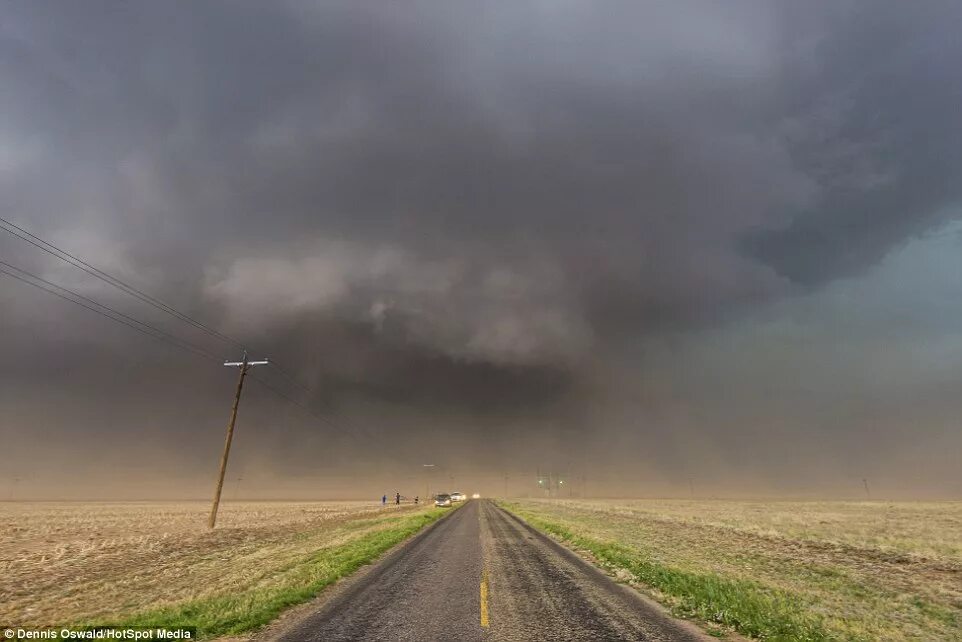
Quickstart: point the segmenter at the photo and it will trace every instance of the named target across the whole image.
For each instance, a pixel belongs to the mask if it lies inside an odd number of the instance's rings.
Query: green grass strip
[[[560,539],[575,548],[587,551],[603,564],[628,571],[637,581],[654,588],[670,598],[672,612],[677,615],[726,625],[744,635],[763,640],[802,642],[850,639],[828,629],[821,618],[805,610],[799,599],[789,593],[746,580],[690,572],[667,566],[652,560],[642,552],[615,542],[607,542],[579,535],[559,523],[553,522],[510,503],[500,503],[504,507],[522,518],[529,524]]]
[[[283,586],[244,590],[228,595],[212,596],[138,613],[107,625],[118,628],[134,626],[171,627],[197,627],[198,639],[248,632],[269,623],[287,608],[310,600],[326,587],[376,559],[388,550],[451,511],[432,510],[428,512],[403,517],[387,528],[363,535],[354,540],[338,546],[320,549],[288,573],[287,584]]]

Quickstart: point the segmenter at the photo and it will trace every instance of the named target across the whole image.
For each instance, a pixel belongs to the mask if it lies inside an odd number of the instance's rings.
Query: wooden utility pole
[[[240,399],[244,381],[249,368],[256,365],[265,365],[269,363],[267,359],[252,362],[247,360],[247,354],[245,350],[242,362],[225,362],[223,366],[239,368],[239,376],[234,400],[227,429],[224,448],[219,468],[219,472],[211,511],[208,522],[208,528],[213,529],[215,525],[232,439]]]

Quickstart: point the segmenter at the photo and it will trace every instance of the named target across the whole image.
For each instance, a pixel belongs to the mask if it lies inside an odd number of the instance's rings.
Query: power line
[[[233,344],[238,347],[246,349],[245,345],[238,340],[211,328],[150,295],[99,269],[83,259],[62,249],[16,224],[0,217],[0,228],[14,236],[108,284],[124,292],[204,331],[213,336]],[[311,394],[316,393],[302,384],[284,369],[272,362],[271,365],[294,385]]]
[[[248,376],[279,397],[298,407],[311,416],[320,421],[329,427],[335,429],[342,428],[331,422],[331,420],[316,413],[306,405],[289,396],[282,392],[277,388],[268,383],[263,379],[252,374]]]
[[[365,427],[359,426],[330,405],[325,403],[327,413],[337,418],[349,428],[363,432],[367,437],[371,437],[370,431]],[[295,386],[310,395],[318,397],[318,393],[314,390],[301,383],[292,375],[273,361],[269,365]]]
[[[363,437],[371,439],[372,435],[370,430],[351,421],[330,407],[326,409],[324,416],[318,414],[308,406],[287,395],[261,378],[251,374],[251,378],[279,397],[291,403],[328,427],[354,438],[358,438],[357,431],[364,433]],[[297,384],[302,388],[314,394],[308,387]],[[340,421],[340,425],[333,423],[332,417]],[[269,365],[275,365],[272,360]]]
[[[192,353],[200,357],[220,363],[220,359],[215,355],[157,328],[73,291],[46,280],[34,274],[0,260],[0,273],[52,295],[79,306],[154,339]],[[299,402],[263,380],[251,374],[250,377],[281,398],[298,407],[328,427],[337,430],[342,428],[329,419],[318,414],[305,405]],[[79,300],[72,299],[71,295]]]
[[[84,308],[111,320],[131,328],[152,338],[190,352],[207,359],[219,360],[217,356],[199,347],[182,340],[162,330],[70,290],[8,263],[0,261],[0,272],[15,279]]]
[[[272,361],[269,365],[294,385],[307,393],[314,394],[314,391],[299,382],[295,377]]]
[[[103,271],[81,258],[62,249],[12,222],[0,217],[0,229],[71,265],[125,293],[162,311],[214,337],[246,350],[243,343],[210,327],[154,297]],[[9,264],[3,264],[51,287],[56,288],[125,319],[130,323],[105,315],[90,307],[5,271],[8,275],[112,319],[159,340],[165,337],[168,342],[208,358],[219,360],[217,356],[158,328],[127,315]],[[318,395],[315,391],[299,382],[293,375],[272,362],[272,366],[291,383],[310,395]],[[254,379],[288,401],[300,407],[317,419],[322,419],[307,407],[252,375]],[[350,428],[361,431],[370,436],[369,431],[354,424],[334,409],[329,407],[328,413],[338,418]],[[136,326],[142,326],[157,334],[157,336]],[[340,428],[325,420],[329,427]]]
[[[99,269],[80,258],[33,234],[21,227],[5,219],[0,216],[0,228],[14,236],[108,284],[170,315],[203,331],[212,336],[241,348],[245,347],[241,342],[212,328],[197,320],[177,310],[160,300]]]
[[[14,236],[108,284],[181,320],[215,337],[233,344],[241,348],[246,348],[240,341],[211,328],[148,294],[97,268],[81,258],[66,251],[4,218],[0,217],[0,228]],[[275,369],[295,385],[310,394],[317,394],[299,382],[285,370],[272,363]],[[121,315],[134,322],[147,325],[126,315]],[[16,270],[23,271],[13,266],[9,266]],[[46,282],[54,287],[60,286]],[[70,293],[79,297],[76,293]],[[100,304],[90,301],[96,305]]]

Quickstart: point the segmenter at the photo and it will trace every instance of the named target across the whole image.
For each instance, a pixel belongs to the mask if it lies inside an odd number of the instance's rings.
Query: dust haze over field
[[[746,3],[484,3],[377,4],[288,2],[22,3],[5,7],[0,37],[0,193],[7,218],[251,346],[253,357],[270,356],[316,392],[308,395],[268,368],[259,375],[339,426],[321,423],[251,382],[242,404],[226,491],[250,497],[356,496],[455,485],[488,493],[530,490],[536,467],[586,479],[589,494],[857,495],[866,477],[879,497],[957,497],[962,490],[958,394],[962,373],[962,210],[962,130],[957,123],[962,47],[955,33],[962,7],[952,2],[892,2]],[[236,372],[186,355],[0,275],[0,438],[5,456],[0,497],[193,497],[208,494]],[[130,299],[2,232],[0,258],[144,319],[231,359],[240,352]]]

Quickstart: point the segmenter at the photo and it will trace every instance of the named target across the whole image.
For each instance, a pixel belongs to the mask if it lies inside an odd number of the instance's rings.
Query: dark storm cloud
[[[952,31],[962,13],[956,3],[606,3],[192,3],[36,2],[8,6],[0,26],[0,177],[5,215],[282,360],[320,392],[315,402],[339,409],[408,407],[412,434],[425,434],[433,412],[545,422],[563,432],[612,399],[598,390],[618,376],[653,383],[665,355],[639,357],[638,343],[710,329],[759,304],[871,269],[893,248],[949,219],[959,196],[962,140],[957,121],[960,47]],[[97,320],[52,319],[31,327],[38,313],[55,314],[35,297],[5,295],[9,349],[32,359],[25,380],[41,386],[45,370],[88,353],[90,343],[152,364],[133,341],[122,350],[96,330]],[[0,239],[1,255],[98,298],[126,306],[108,290],[8,239]],[[100,352],[87,381],[119,384]],[[516,429],[485,426],[473,432],[489,444]],[[158,363],[155,376],[179,376],[177,363]]]
[[[954,216],[950,208],[962,199],[959,180],[962,167],[962,129],[957,126],[958,103],[962,90],[962,78],[957,72],[961,52],[953,25],[960,13],[958,4],[937,2],[915,7],[894,3],[872,5],[870,10],[844,12],[812,48],[811,59],[793,75],[795,101],[806,115],[790,127],[787,134],[799,166],[823,186],[819,197],[795,216],[788,226],[750,236],[747,245],[750,252],[793,280],[809,285],[857,272],[878,262],[893,246]]]

